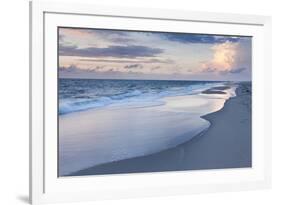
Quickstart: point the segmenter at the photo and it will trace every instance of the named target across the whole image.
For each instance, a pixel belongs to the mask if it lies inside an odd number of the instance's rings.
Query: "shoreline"
[[[163,150],[159,152],[147,155],[130,158],[112,162],[96,165],[64,176],[76,176],[102,174],[111,174],[134,173],[172,171],[176,171],[204,169],[234,168],[251,167],[251,119],[248,119],[248,123],[244,123],[242,131],[240,129],[240,137],[236,137],[237,139],[230,133],[232,126],[236,127],[235,132],[239,132],[239,121],[241,118],[251,118],[251,113],[246,113],[251,111],[250,83],[241,83],[240,81],[238,88],[236,88],[236,96],[225,101],[224,106],[219,110],[200,117],[212,124],[206,129],[195,136],[191,139],[174,147]],[[202,94],[223,94],[225,89],[215,88],[207,90]],[[249,105],[242,113],[236,112],[235,109],[240,110],[245,108],[245,103]],[[224,123],[229,128],[222,128],[220,122]],[[221,136],[230,135],[228,141]],[[221,145],[228,151],[228,154],[224,152]],[[211,139],[212,137],[217,139]],[[222,131],[222,133],[217,133]]]

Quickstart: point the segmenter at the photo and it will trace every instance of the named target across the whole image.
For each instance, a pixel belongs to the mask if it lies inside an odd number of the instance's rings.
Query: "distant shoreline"
[[[226,101],[224,107],[219,111],[200,117],[209,121],[211,125],[208,129],[202,132],[190,140],[175,147],[164,150],[157,153],[145,156],[131,158],[123,160],[98,165],[72,173],[66,176],[78,176],[85,175],[108,174],[134,173],[147,172],[174,171],[206,169],[237,168],[251,167],[252,160],[251,151],[251,82],[240,82],[236,92],[237,96]],[[225,89],[210,90],[204,94],[219,94]]]

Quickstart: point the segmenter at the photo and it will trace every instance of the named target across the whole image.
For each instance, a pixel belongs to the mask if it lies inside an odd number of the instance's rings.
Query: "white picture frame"
[[[212,13],[204,12],[193,12],[181,10],[144,9],[100,6],[88,4],[36,1],[30,3],[30,128],[30,203],[39,204],[54,202],[71,202],[78,201],[138,197],[185,194],[226,191],[234,191],[267,188],[271,187],[271,18],[263,16]],[[57,94],[52,94],[56,86],[57,73],[53,70],[58,60],[54,57],[57,51],[54,46],[57,39],[56,27],[65,25],[69,26],[92,27],[97,26],[101,28],[129,29],[169,31],[185,31],[182,25],[189,25],[189,31],[206,33],[239,34],[245,34],[253,36],[256,40],[253,49],[253,161],[253,167],[249,169],[231,169],[159,173],[155,173],[86,177],[72,177],[64,179],[57,178],[56,145],[57,136],[56,123],[51,123],[56,120]]]

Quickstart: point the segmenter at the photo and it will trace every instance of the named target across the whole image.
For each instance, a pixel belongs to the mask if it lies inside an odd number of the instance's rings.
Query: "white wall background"
[[[1,2],[0,20],[1,24],[0,31],[0,120],[0,130],[0,204],[9,205],[26,204],[28,199],[28,93],[28,35],[28,29],[29,25],[28,16],[28,0],[10,0]],[[280,109],[280,98],[281,80],[279,80],[281,73],[280,61],[281,31],[281,6],[278,0],[235,0],[230,1],[222,0],[140,0],[105,0],[101,1],[93,0],[87,0],[90,2],[106,5],[111,5],[176,9],[182,9],[200,11],[229,12],[233,13],[250,14],[271,15],[273,19],[273,89],[274,96],[273,104],[273,188],[269,190],[250,191],[246,192],[226,193],[191,195],[183,196],[124,200],[81,203],[80,204],[118,205],[145,204],[159,204],[163,205],[174,204],[214,204],[218,205],[257,204],[281,204],[281,132],[278,128]],[[86,2],[86,0],[80,0],[80,2]]]

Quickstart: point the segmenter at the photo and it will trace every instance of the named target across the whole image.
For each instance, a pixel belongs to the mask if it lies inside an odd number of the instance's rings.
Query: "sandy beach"
[[[233,97],[219,105],[217,100],[215,104],[210,104],[215,108],[213,113],[199,117],[202,120],[191,121],[190,118],[183,115],[176,112],[166,121],[161,122],[161,126],[166,123],[170,126],[172,123],[171,133],[175,134],[179,137],[173,142],[169,140],[170,135],[163,133],[155,133],[155,130],[147,130],[157,135],[164,134],[164,138],[156,138],[151,140],[144,138],[144,146],[150,145],[154,147],[152,153],[141,156],[142,149],[134,153],[138,157],[129,157],[123,160],[117,160],[107,163],[101,163],[88,168],[73,172],[65,175],[71,176],[103,174],[111,174],[145,172],[174,171],[185,170],[211,169],[228,168],[236,168],[251,167],[251,85],[248,83],[240,83],[236,90],[236,97]],[[226,86],[209,90],[205,90],[203,96],[205,99],[209,95],[213,97],[210,101],[216,96],[224,94],[230,88]],[[187,134],[183,128],[193,124],[200,125],[201,129],[190,130]],[[169,99],[166,108],[173,108],[173,110],[181,108],[180,104],[176,103],[177,107],[173,106],[173,100]],[[160,142],[159,151],[155,153],[155,144]],[[122,144],[134,145],[134,139],[129,143],[127,142]],[[154,115],[140,116],[147,118],[152,117],[152,123]],[[142,115],[148,115],[149,111],[147,112],[142,112]],[[84,129],[84,136],[87,136],[87,130]],[[163,150],[163,146],[172,147]],[[95,156],[88,153],[88,157]],[[192,134],[196,136],[189,139]],[[163,112],[155,112],[159,115]],[[84,115],[85,119],[90,116]],[[200,98],[198,98],[198,104],[200,102]],[[97,123],[97,127],[102,125]],[[130,130],[130,125],[126,128]],[[147,134],[145,131],[142,136]],[[140,125],[144,126],[145,122]],[[136,127],[140,127],[139,123]],[[177,101],[181,98],[176,98]],[[157,116],[158,121],[160,116]]]

